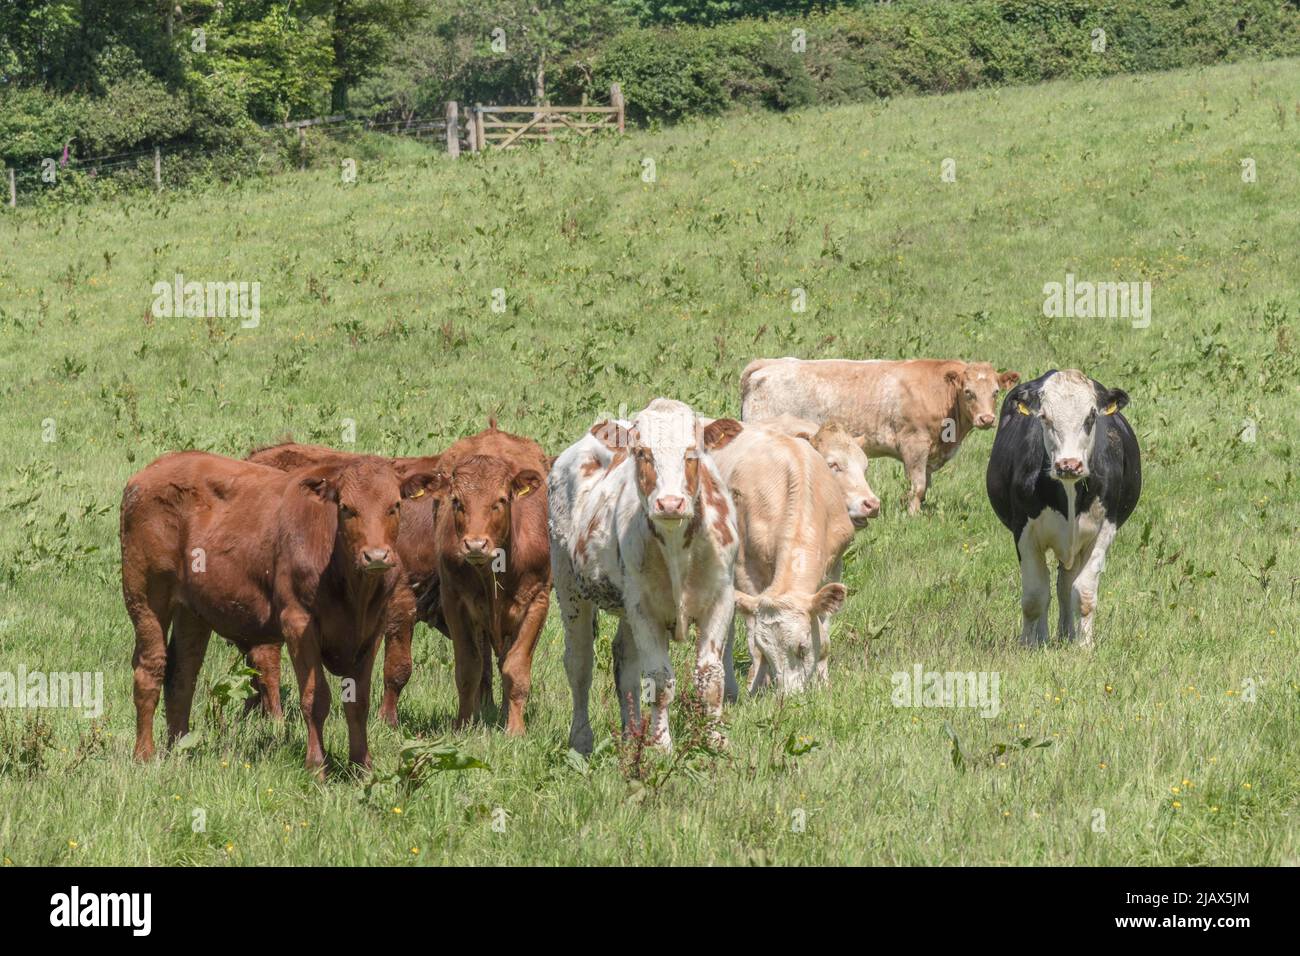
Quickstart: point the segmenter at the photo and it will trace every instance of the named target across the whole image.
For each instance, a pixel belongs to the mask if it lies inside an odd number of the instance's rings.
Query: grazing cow
[[[437,486],[437,476],[415,473],[402,481],[385,460],[369,458],[289,472],[192,450],[165,455],[130,478],[123,493],[120,529],[124,599],[137,636],[133,659],[137,721],[136,757],[144,760],[154,755],[153,716],[164,680],[169,742],[187,733],[194,688],[212,630],[247,652],[255,645],[287,643],[307,724],[306,767],[324,772],[323,727],[330,700],[325,669],[354,682],[344,702],[351,761],[369,767],[366,725],[373,660],[399,577],[396,556],[400,500]]]
[[[1004,402],[986,478],[989,499],[1000,520],[1012,533],[1020,563],[1022,581],[1023,643],[1033,645],[1047,641],[1050,594],[1046,551],[1055,552],[1058,563],[1059,636],[1091,647],[1099,578],[1115,534],[1134,511],[1141,491],[1140,452],[1135,434],[1120,410],[1128,404],[1129,396],[1121,389],[1108,389],[1076,370],[1053,371],[1013,389]]]
[[[910,483],[909,514],[919,514],[932,474],[954,456],[971,428],[992,428],[997,394],[1020,380],[1018,372],[998,372],[990,363],[948,360],[862,361],[779,359],[756,359],[742,374],[742,417],[745,422],[767,419],[785,412],[819,422],[840,418],[854,435],[863,435],[868,457],[892,457],[902,462]]]
[[[438,523],[436,540],[442,612],[453,644],[459,707],[456,725],[461,728],[492,703],[491,661],[495,653],[501,676],[507,734],[524,734],[524,712],[530,691],[532,657],[549,608],[551,571],[544,478],[550,462],[537,442],[498,430],[494,420],[488,430],[456,442],[439,459],[450,484]]]
[[[384,690],[378,716],[392,727],[398,727],[397,703],[412,674],[412,638],[416,619],[446,633],[438,594],[437,555],[434,538],[440,496],[424,495],[404,505],[396,549],[403,573],[392,598],[384,646]],[[322,446],[288,442],[255,450],[246,459],[285,471],[326,464],[342,465],[363,456]],[[275,644],[255,646],[248,655],[249,663],[260,675],[254,682],[264,712],[279,717],[280,649]],[[402,479],[411,474],[432,474],[439,468],[440,456],[387,458]]]
[[[734,500],[740,541],[735,570],[736,606],[746,624],[752,662],[749,687],[751,694],[771,684],[779,692],[799,692],[811,683],[828,681],[829,617],[841,608],[847,591],[840,581],[843,555],[853,538],[854,528],[842,504],[841,491],[828,465],[808,441],[766,427],[764,422],[746,428],[713,456]],[[728,696],[735,689],[727,653]]]
[[[741,423],[725,418],[704,426],[691,408],[680,402],[658,397],[629,423],[603,420],[557,458],[548,478],[550,543],[556,591],[565,630],[565,666],[574,701],[569,746],[586,754],[594,744],[588,709],[598,608],[621,617],[612,652],[624,733],[643,727],[653,745],[671,749],[667,709],[676,691],[668,640],[685,640],[692,621],[697,629],[695,680],[708,714],[721,715],[724,692],[723,654],[734,608],[733,574],[737,545],[734,505],[710,453],[723,447],[741,431]],[[653,705],[647,726],[639,720],[642,695]]]
[[[865,437],[852,435],[844,424],[837,419],[830,419],[820,425],[810,420],[784,414],[771,418],[761,419],[759,423],[766,429],[806,440],[824,458],[842,494],[847,511],[855,529],[864,529],[870,519],[879,515],[880,501],[867,482],[866,475],[869,461],[864,450]]]

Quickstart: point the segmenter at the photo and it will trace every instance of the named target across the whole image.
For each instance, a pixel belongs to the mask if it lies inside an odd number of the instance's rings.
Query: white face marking
[[[655,478],[654,487],[647,494],[638,481],[638,493],[646,510],[652,517],[661,512],[660,503],[684,502],[684,511],[674,517],[689,519],[693,516],[694,503],[687,476],[688,460],[697,456],[698,421],[693,411],[682,403],[658,398],[636,417],[632,445],[633,456],[646,452],[651,454]]]
[[[1088,463],[1096,432],[1096,418],[1100,413],[1097,407],[1095,390],[1091,382],[1079,372],[1071,370],[1052,375],[1042,386],[1038,413],[1043,426],[1043,438],[1053,476],[1059,480],[1073,480],[1088,476]],[[1070,465],[1078,465],[1077,471],[1071,471]]]

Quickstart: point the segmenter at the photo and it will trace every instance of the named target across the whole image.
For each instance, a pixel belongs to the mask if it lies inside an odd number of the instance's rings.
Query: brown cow
[[[911,486],[908,502],[909,514],[919,514],[933,474],[956,454],[969,431],[994,426],[997,394],[1020,380],[1017,371],[998,372],[991,363],[920,359],[903,361],[803,360],[788,358],[751,361],[741,376],[743,421],[760,421],[786,413],[821,423],[833,418],[842,420],[854,436],[864,436],[864,450],[869,457],[889,456],[902,462]]]
[[[437,556],[434,541],[439,496],[429,494],[404,506],[396,550],[404,573],[393,594],[384,646],[384,691],[378,716],[394,728],[398,725],[397,703],[412,673],[412,640],[415,620],[421,620],[446,634],[437,589]],[[344,464],[362,456],[321,446],[288,442],[255,450],[246,459],[286,471],[318,464]],[[255,681],[263,711],[273,716],[280,716],[279,684],[280,652],[278,644],[253,647],[248,662],[262,675]],[[387,458],[402,479],[412,474],[434,474],[439,464],[439,456]]]
[[[491,659],[494,652],[500,669],[507,734],[521,734],[525,731],[524,712],[530,691],[532,657],[549,608],[551,574],[544,479],[550,461],[535,441],[498,430],[494,420],[487,430],[454,443],[441,457],[440,464],[449,484],[438,520],[439,585],[442,608],[453,645],[459,705],[456,726],[462,728],[491,703]]]
[[[389,463],[371,458],[287,472],[199,451],[166,454],[130,478],[123,493],[120,530],[124,600],[137,636],[133,660],[137,721],[136,758],[154,756],[153,721],[161,684],[165,684],[169,743],[188,732],[193,693],[212,630],[246,651],[259,644],[286,643],[296,672],[307,730],[306,766],[324,773],[323,726],[331,701],[324,670],[352,679],[354,692],[344,703],[351,761],[370,766],[366,727],[373,660],[400,573],[395,562],[400,500],[437,486],[437,476],[416,473],[401,481]]]

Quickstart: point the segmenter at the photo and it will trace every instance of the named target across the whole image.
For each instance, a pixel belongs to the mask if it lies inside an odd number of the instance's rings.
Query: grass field
[[[355,184],[331,168],[220,191],[0,215],[0,671],[103,671],[105,710],[97,723],[69,710],[0,710],[0,851],[6,864],[807,864],[1280,864],[1300,861],[1300,675],[1297,671],[1298,490],[1300,167],[1300,60],[710,121],[578,147],[565,145],[462,161],[358,143]],[[372,719],[370,740],[381,775],[396,771],[403,737],[444,738],[491,768],[438,773],[409,795],[383,776],[373,788],[345,771],[345,727],[337,701],[327,731],[334,771],[322,786],[302,769],[305,732],[294,710],[284,724],[212,718],[207,690],[236,660],[231,646],[214,640],[200,681],[195,746],[146,766],[132,762],[131,631],[119,590],[116,507],[125,478],[163,451],[191,446],[237,456],[280,436],[338,444],[350,418],[359,450],[427,454],[496,417],[558,453],[602,412],[668,394],[711,414],[738,413],[740,371],[752,357],[791,354],[807,357],[970,357],[1033,375],[1073,366],[1133,396],[1127,413],[1144,448],[1145,494],[1102,575],[1096,648],[1021,649],[1015,549],[987,503],[982,479],[993,436],[977,432],[935,481],[923,516],[905,517],[901,466],[882,459],[870,471],[886,513],[859,536],[845,573],[851,596],[833,631],[831,687],[794,700],[744,699],[725,713],[732,746],[725,760],[667,763],[646,782],[630,783],[612,749],[586,767],[566,759],[569,698],[556,613],[540,640],[526,740],[507,739],[497,727],[450,733],[455,698],[449,642],[420,624],[400,735]],[[1152,282],[1152,321],[1043,318],[1044,282],[1085,279]],[[155,281],[260,281],[261,320],[148,318]],[[998,672],[1001,712],[892,706],[891,673],[925,669]],[[602,629],[592,720],[616,724],[606,622]],[[1243,183],[1241,159],[1255,160],[1258,182]],[[943,159],[956,160],[956,183],[940,181]],[[792,312],[793,288],[807,290],[807,311]]]

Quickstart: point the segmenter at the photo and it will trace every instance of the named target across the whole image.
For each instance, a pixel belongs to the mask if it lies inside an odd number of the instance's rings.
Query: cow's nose
[[[390,560],[390,550],[386,548],[368,548],[362,550],[362,557],[369,569],[375,569],[379,570],[386,569],[392,566]]]
[[[463,548],[468,555],[482,555],[487,552],[489,541],[485,538],[469,538],[467,537],[463,539]]]
[[[976,419],[976,425],[980,428],[987,428],[993,425],[995,418],[994,414],[988,413],[979,415]]]
[[[873,499],[863,499],[862,505],[862,509],[866,516],[870,518],[878,516],[880,509],[880,504],[879,500]]]
[[[1055,461],[1055,468],[1058,474],[1069,477],[1076,476],[1082,473],[1083,469],[1083,464],[1081,460],[1076,458],[1062,458]]]
[[[687,500],[682,496],[663,496],[655,499],[654,506],[656,516],[669,517],[681,517],[686,514]]]

